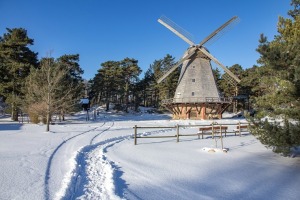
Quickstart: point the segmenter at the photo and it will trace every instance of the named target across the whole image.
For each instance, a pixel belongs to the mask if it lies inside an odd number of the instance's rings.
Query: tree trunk
[[[11,116],[11,120],[16,121],[18,121],[18,112],[17,108],[13,102],[12,105],[12,109]]]
[[[128,88],[129,90],[128,82],[126,82],[125,89],[125,112],[128,113],[128,107],[129,99]]]
[[[107,100],[106,103],[106,111],[109,111],[109,100]]]
[[[49,132],[50,130],[50,112],[48,109],[46,119],[46,132]]]

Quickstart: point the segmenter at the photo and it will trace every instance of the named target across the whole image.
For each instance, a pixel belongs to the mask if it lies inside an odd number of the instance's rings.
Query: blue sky
[[[154,61],[162,58],[167,54],[172,54],[178,61],[189,45],[156,21],[160,16],[165,15],[193,35],[196,44],[232,17],[236,15],[240,18],[240,22],[213,43],[206,48],[225,66],[231,66],[238,63],[244,68],[252,67],[260,56],[255,50],[258,45],[259,36],[263,32],[271,41],[277,33],[278,16],[287,17],[287,11],[292,8],[289,0],[177,0],[26,0],[0,0],[0,36],[6,32],[6,28],[14,28],[21,27],[27,29],[29,37],[34,38],[34,45],[29,48],[39,53],[39,58],[47,56],[50,51],[52,56],[56,58],[65,54],[80,54],[80,66],[85,72],[83,77],[87,79],[93,78],[102,63],[111,60],[118,61],[127,57],[137,59],[144,73]]]

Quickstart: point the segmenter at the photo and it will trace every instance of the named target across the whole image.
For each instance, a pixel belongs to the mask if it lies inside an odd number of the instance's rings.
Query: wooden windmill
[[[167,99],[162,102],[164,106],[168,108],[173,114],[173,119],[206,119],[214,117],[221,118],[223,113],[228,106],[232,103],[232,99],[226,99],[220,96],[213,74],[211,64],[211,60],[213,61],[224,70],[225,74],[226,80],[235,85],[240,82],[240,79],[236,76],[216,59],[203,45],[210,41],[222,32],[232,24],[239,18],[235,16],[221,26],[197,45],[193,42],[181,28],[169,19],[165,17],[162,17],[157,21],[170,30],[190,45],[180,60],[160,77],[157,82],[160,83],[181,65],[181,70],[175,94],[173,99]]]

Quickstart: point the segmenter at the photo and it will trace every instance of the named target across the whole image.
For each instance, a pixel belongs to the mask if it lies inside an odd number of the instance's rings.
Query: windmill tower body
[[[204,100],[210,98],[214,98],[218,99],[220,98],[216,83],[213,74],[211,66],[210,61],[207,57],[201,56],[196,56],[194,59],[188,60],[183,63],[181,72],[180,76],[174,97],[175,102],[189,101],[192,102]]]
[[[163,25],[189,44],[190,46],[181,59],[176,65],[171,67],[157,82],[161,82],[181,65],[181,71],[176,90],[173,99],[167,99],[162,101],[163,105],[171,111],[174,119],[205,119],[214,117],[215,118],[222,118],[222,114],[228,106],[232,103],[231,99],[227,99],[220,97],[211,67],[211,59],[222,68],[231,80],[232,79],[230,83],[240,82],[241,81],[207,51],[203,45],[231,23],[238,18],[234,17],[227,22],[202,41],[199,45],[195,45],[191,40],[181,33],[182,31],[180,27],[170,20],[166,18],[157,20]]]

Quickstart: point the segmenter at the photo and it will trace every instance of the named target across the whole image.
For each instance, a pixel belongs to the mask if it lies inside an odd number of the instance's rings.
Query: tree
[[[40,67],[37,69],[32,69],[30,75],[27,77],[26,84],[27,91],[26,96],[26,102],[27,108],[29,113],[33,113],[38,116],[45,117],[46,125],[46,131],[50,131],[50,123],[52,114],[61,109],[63,102],[68,101],[71,94],[72,98],[75,91],[76,92],[78,87],[78,83],[73,82],[69,81],[67,86],[65,86],[67,78],[70,74],[70,72],[74,68],[71,66],[62,65],[62,57],[58,61],[53,58],[43,58],[40,62]]]
[[[236,83],[227,73],[225,73],[221,75],[221,79],[217,81],[217,84],[223,96],[228,97],[236,97],[236,99],[234,99],[234,103],[232,107],[233,112],[237,112],[239,108],[243,106],[242,104],[238,104],[238,100],[237,97],[242,89],[242,88],[241,84],[233,84]],[[244,72],[244,71],[241,65],[237,64],[234,65],[228,68],[233,74],[241,79],[242,79]]]
[[[260,95],[255,96],[255,108],[257,109],[258,113],[253,121],[256,126],[252,131],[262,143],[269,147],[272,147],[275,152],[282,153],[285,155],[289,154],[292,147],[300,146],[300,126],[299,122],[300,118],[300,47],[300,31],[299,0],[293,0],[292,3],[295,9],[289,12],[293,19],[280,17],[278,23],[278,35],[275,36],[274,40],[269,42],[266,37],[262,34],[260,38],[257,50],[260,54],[260,57],[258,61],[262,66],[256,69],[257,76],[260,81],[256,83],[253,91]],[[267,120],[262,120],[262,118],[266,116],[284,120],[280,123],[272,123]]]
[[[221,79],[222,80],[218,81],[219,85],[219,87],[223,93],[225,95],[223,96],[229,97],[236,96],[236,86],[235,86],[229,82],[228,81],[225,77],[224,79],[225,74],[223,74],[222,76],[221,74]],[[243,73],[243,69],[241,65],[237,64],[234,65],[228,68],[233,74],[240,78],[242,77]]]
[[[5,100],[9,105],[10,103],[12,120],[18,121],[18,109],[20,106],[24,97],[24,88],[25,78],[30,74],[30,69],[38,67],[37,57],[37,53],[30,50],[28,46],[33,45],[34,40],[28,37],[26,29],[20,28],[16,28],[12,29],[6,28],[7,31],[0,40],[0,91],[0,96],[4,97]]]
[[[151,67],[152,67],[155,81],[155,85],[154,86],[155,90],[158,94],[155,95],[157,99],[156,102],[158,103],[157,107],[159,107],[159,102],[164,99],[174,98],[174,93],[175,93],[180,73],[180,68],[179,68],[173,72],[160,83],[156,83],[157,80],[175,64],[175,58],[168,54],[164,57],[164,58],[159,60],[155,60]]]
[[[155,90],[154,85],[156,84],[155,82],[153,70],[152,65],[150,65],[149,69],[145,72],[144,77],[140,82],[140,87],[141,97],[143,100],[143,105],[148,107],[150,106],[154,107],[156,105],[154,100],[155,98]]]
[[[98,96],[99,101],[104,101],[106,105],[106,111],[110,110],[109,109],[110,102],[112,101],[114,97],[118,97],[117,93],[118,94],[120,94],[121,86],[123,82],[122,76],[122,72],[123,72],[118,61],[107,61],[101,64],[102,68],[99,69],[93,80],[92,91],[96,94],[94,95]]]
[[[67,73],[66,74],[63,78],[60,88],[61,94],[58,96],[64,96],[65,91],[69,91],[70,90],[69,86],[75,86],[64,99],[61,103],[58,109],[60,119],[64,120],[64,114],[72,110],[78,103],[78,99],[82,97],[84,93],[84,86],[82,76],[83,72],[84,72],[80,67],[78,63],[79,61],[79,54],[74,54],[76,55],[64,55],[58,58],[57,61],[57,65],[59,65],[59,68],[64,69],[68,69]]]
[[[130,91],[132,91],[132,94],[135,94],[134,87],[138,80],[138,76],[140,75],[141,71],[141,70],[138,65],[137,66],[138,60],[126,58],[121,61],[120,62],[120,63],[122,70],[124,85],[123,90],[124,88],[124,92],[125,112],[128,112],[128,108]],[[133,95],[133,99],[134,97],[136,95]]]

